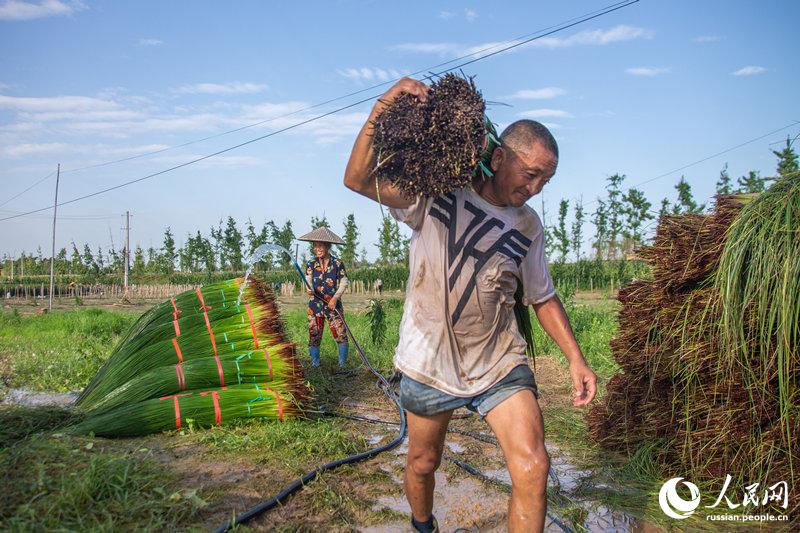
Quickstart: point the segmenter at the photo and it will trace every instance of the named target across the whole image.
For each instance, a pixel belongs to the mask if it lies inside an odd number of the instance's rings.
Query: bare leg
[[[432,514],[435,479],[434,474],[440,464],[447,427],[453,411],[451,410],[432,416],[419,416],[407,411],[409,443],[404,480],[404,489],[414,517],[419,522],[423,522],[429,519]]]
[[[502,448],[512,480],[512,495],[509,502],[508,521],[508,532],[517,532],[542,531],[547,508],[546,487],[549,468],[549,457],[545,448],[543,418],[537,401],[531,390],[523,390],[516,393],[491,410],[486,417]]]

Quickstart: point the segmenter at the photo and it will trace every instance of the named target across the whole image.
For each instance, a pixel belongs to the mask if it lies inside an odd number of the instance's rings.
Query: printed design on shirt
[[[472,215],[463,233],[457,237],[459,211],[454,193],[438,196],[433,202],[429,214],[436,220],[442,223],[447,234],[448,290],[452,292],[467,262],[471,257],[474,261],[473,270],[465,287],[451,316],[451,321],[454,326],[458,321],[476,286],[477,276],[489,260],[496,254],[501,254],[512,259],[518,267],[533,242],[515,228],[501,233],[494,241],[492,236],[487,236],[492,229],[497,228],[502,230],[506,223],[494,217],[489,217],[487,213],[467,200],[464,200],[462,215]]]

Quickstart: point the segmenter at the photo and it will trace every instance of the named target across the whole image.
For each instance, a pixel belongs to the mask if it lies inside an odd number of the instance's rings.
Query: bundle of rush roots
[[[796,498],[800,473],[800,292],[800,178],[796,175],[779,178],[769,190],[758,195],[720,195],[711,214],[666,216],[661,219],[653,245],[639,253],[653,267],[653,280],[632,282],[620,291],[619,333],[612,342],[613,355],[623,371],[608,382],[606,399],[587,415],[592,436],[604,448],[630,454],[646,446],[656,450],[656,458],[668,476],[683,476],[717,494],[729,473],[733,477],[729,494],[731,501],[741,503],[744,487],[759,482],[759,492],[776,483],[787,482],[790,494],[788,514],[796,521],[800,516],[800,498]]]
[[[209,285],[179,294],[142,315],[121,340],[105,364],[79,397],[77,405],[88,416],[73,430],[105,436],[134,436],[183,427],[189,419],[198,427],[224,424],[243,418],[258,417],[283,421],[299,416],[301,403],[309,398],[302,371],[295,354],[295,346],[288,341],[272,292],[264,283],[251,277],[237,305],[242,278]]]
[[[421,103],[414,95],[402,94],[373,122],[374,134],[373,142],[376,153],[376,166],[373,172],[375,179],[388,181],[394,184],[409,197],[422,196],[435,196],[468,186],[482,163],[486,166],[493,150],[498,144],[494,127],[484,114],[485,102],[472,81],[452,74],[447,74],[431,85],[426,103]]]

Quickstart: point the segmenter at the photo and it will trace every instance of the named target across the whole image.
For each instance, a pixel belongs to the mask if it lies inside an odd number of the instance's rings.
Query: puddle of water
[[[64,393],[31,391],[24,389],[8,389],[3,399],[2,403],[8,405],[14,405],[30,407],[55,406],[64,407],[69,407],[73,406],[79,396],[79,392],[72,392]]]
[[[459,444],[455,442],[447,442],[446,444],[449,449],[454,453],[463,453],[465,450],[465,448]]]
[[[435,476],[436,482],[434,497],[434,511],[442,531],[453,531],[459,528],[469,528],[475,526],[475,519],[489,520],[493,517],[504,522],[503,517],[507,508],[507,495],[490,491],[480,482],[472,478],[466,478],[450,481],[444,472],[436,472]],[[404,495],[380,497],[377,503],[373,506],[373,510],[387,508],[410,516],[410,507]],[[407,524],[384,525],[374,529],[365,528],[360,530],[366,532],[375,531],[409,531]],[[487,528],[480,531],[493,531]],[[399,529],[392,529],[396,525]]]
[[[385,435],[381,434],[372,434],[366,438],[366,441],[371,445],[375,445],[382,441],[385,437]]]

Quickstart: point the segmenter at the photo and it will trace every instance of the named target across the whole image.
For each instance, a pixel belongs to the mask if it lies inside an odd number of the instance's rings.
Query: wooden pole
[[[126,234],[125,255],[124,272],[124,296],[127,297],[128,293],[129,274],[130,262],[130,215],[129,211],[126,211],[126,224],[125,228]]]
[[[52,311],[54,280],[54,269],[55,247],[55,240],[56,230],[58,189],[60,177],[60,164],[58,164],[57,171],[57,177],[56,181],[54,205],[52,239],[52,249],[50,267],[49,303],[48,310]]]

